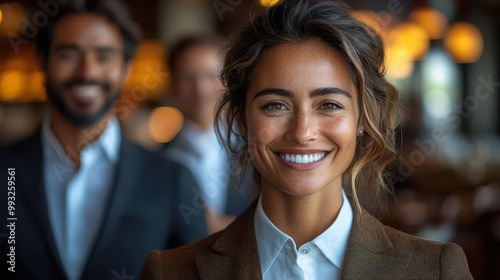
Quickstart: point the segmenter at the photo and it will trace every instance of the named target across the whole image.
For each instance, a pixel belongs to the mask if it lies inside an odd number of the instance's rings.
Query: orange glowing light
[[[280,2],[280,0],[259,0],[259,2],[262,6],[266,7],[270,7],[274,6]]]
[[[142,42],[133,61],[130,75],[124,86],[124,94],[133,94],[134,91],[146,92],[147,94],[146,100],[157,99],[166,92],[169,79],[166,68],[165,61],[165,50],[161,43],[154,40],[149,40]]]
[[[430,45],[429,37],[427,33],[421,26],[416,23],[412,22],[405,22],[391,30],[388,36],[388,45],[395,46],[399,49],[401,48],[406,50],[410,53],[413,60],[420,60],[426,55]]]
[[[183,124],[183,117],[181,112],[175,108],[171,107],[159,107],[154,109],[151,113],[148,124],[148,129],[150,134],[154,141],[161,143],[165,143],[171,141],[180,130]]]
[[[41,71],[37,71],[32,74],[31,74],[27,91],[29,94],[31,102],[32,101],[45,101],[46,97],[44,85],[44,75]]]
[[[418,8],[411,13],[410,18],[417,23],[423,28],[425,29],[428,34],[430,39],[441,39],[448,25],[446,17],[440,12],[434,9],[430,8]]]
[[[484,43],[482,35],[478,28],[471,24],[466,22],[456,22],[450,26],[449,30],[445,38],[445,45],[448,51],[457,63],[473,63],[477,61],[482,54],[483,48]]]
[[[413,71],[414,66],[414,62],[412,58],[412,54],[408,50],[401,46],[396,45],[394,46],[388,46],[386,49],[386,59],[387,75],[395,79],[403,79],[409,77]]]
[[[18,71],[4,71],[0,76],[0,100],[5,101],[15,101],[20,99],[22,95],[23,90],[26,83],[26,77],[22,72]]]

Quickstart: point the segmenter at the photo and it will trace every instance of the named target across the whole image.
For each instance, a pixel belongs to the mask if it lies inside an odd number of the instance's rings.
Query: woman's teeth
[[[309,154],[286,154],[280,153],[279,155],[283,160],[294,163],[305,164],[318,161],[319,160],[323,158],[326,154],[326,152],[321,152],[323,153]]]

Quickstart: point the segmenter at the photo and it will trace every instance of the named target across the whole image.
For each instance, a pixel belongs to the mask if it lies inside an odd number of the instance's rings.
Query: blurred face
[[[172,78],[172,91],[182,107],[184,114],[193,121],[202,126],[213,121],[216,101],[218,93],[223,89],[219,77],[219,67],[218,50],[216,47],[208,45],[199,45],[190,47],[181,53],[177,59]]]
[[[83,127],[97,123],[113,106],[120,96],[121,89],[126,76],[126,67],[123,57],[122,41],[119,28],[102,16],[91,14],[79,14],[66,16],[60,21],[55,30],[46,67],[46,88],[49,99],[65,119],[78,126]]]
[[[350,164],[354,156],[358,126],[358,96],[344,60],[338,51],[317,41],[309,41],[305,43],[286,43],[273,48],[266,52],[257,66],[246,97],[246,125],[240,124],[240,130],[247,136],[251,160],[257,170],[261,173],[263,193],[267,187],[291,196],[305,196],[314,194],[326,189],[334,189],[340,192],[342,175]]]

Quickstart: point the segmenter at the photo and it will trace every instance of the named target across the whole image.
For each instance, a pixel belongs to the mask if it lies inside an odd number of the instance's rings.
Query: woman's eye
[[[264,105],[263,109],[271,111],[278,111],[287,110],[287,107],[283,104],[275,102],[271,103],[269,103],[265,105]]]
[[[331,102],[329,102],[322,104],[320,107],[320,109],[333,110],[343,109],[342,108],[342,107],[335,103]]]

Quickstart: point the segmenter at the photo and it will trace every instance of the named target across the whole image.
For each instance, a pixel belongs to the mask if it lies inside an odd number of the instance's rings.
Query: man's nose
[[[208,76],[204,76],[200,75],[194,80],[194,86],[197,92],[201,95],[207,95],[211,96],[215,94],[217,89],[217,81],[212,78]]]
[[[95,58],[90,55],[86,54],[88,55],[82,55],[77,66],[76,72],[77,76],[86,80],[95,78],[99,78],[100,69],[99,65],[95,59]]]

